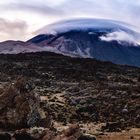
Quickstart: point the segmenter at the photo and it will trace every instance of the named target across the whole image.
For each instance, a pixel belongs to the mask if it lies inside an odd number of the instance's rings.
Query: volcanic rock
[[[4,89],[3,93],[0,94],[0,126],[3,130],[3,128],[9,129],[20,128],[29,127],[36,126],[34,125],[40,126],[40,124],[43,124],[43,126],[50,124],[50,120],[46,116],[46,115],[40,107],[39,101],[39,97],[37,96],[32,92],[33,88],[32,84],[28,82],[26,82],[26,80],[22,78],[19,78],[16,82],[12,84],[5,89]],[[42,122],[43,120],[44,124]]]

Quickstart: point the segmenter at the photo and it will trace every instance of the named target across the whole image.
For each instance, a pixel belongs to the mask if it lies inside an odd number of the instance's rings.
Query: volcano
[[[35,52],[39,52],[46,51],[53,52],[73,57],[89,58],[93,58],[102,61],[109,61],[117,64],[135,66],[140,67],[140,33],[136,31],[136,28],[128,24],[119,21],[100,19],[74,19],[72,20],[67,20],[48,25],[40,29],[35,32],[36,36],[32,38],[25,42],[15,41],[8,41],[0,43],[0,53],[9,54]]]
[[[133,27],[129,25],[121,22],[109,20],[93,19],[74,19],[76,20],[71,20],[63,21],[52,24],[49,25],[37,31],[38,35],[35,37],[29,40],[28,42],[33,43],[41,47],[43,47],[50,51],[67,55],[74,57],[94,58],[98,60],[105,61],[110,61],[117,64],[127,65],[138,66],[140,67],[140,34],[131,28]]]

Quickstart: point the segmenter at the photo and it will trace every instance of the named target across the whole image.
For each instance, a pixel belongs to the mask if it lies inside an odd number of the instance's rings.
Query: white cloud
[[[99,38],[103,41],[111,42],[109,41],[118,41],[119,43],[126,42],[130,44],[139,45],[140,45],[139,42],[140,44],[139,40],[140,42],[140,38],[138,38],[134,36],[133,35],[123,31],[115,31],[117,32],[108,33],[107,35],[103,36],[102,36]]]

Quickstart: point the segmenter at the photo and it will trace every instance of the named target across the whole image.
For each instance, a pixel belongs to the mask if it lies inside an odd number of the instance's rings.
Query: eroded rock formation
[[[43,127],[48,127],[46,126],[50,124],[49,116],[46,116],[46,115],[40,107],[39,97],[33,93],[33,85],[22,78],[19,78],[16,82],[12,84],[1,92],[0,97],[0,127],[3,129],[11,129],[28,127],[37,126],[42,126],[43,123]],[[43,121],[44,123],[41,122]]]

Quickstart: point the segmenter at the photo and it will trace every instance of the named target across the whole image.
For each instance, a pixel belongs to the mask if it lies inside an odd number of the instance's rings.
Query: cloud
[[[60,8],[64,10],[67,14],[67,15],[72,16],[79,16],[92,17],[101,18],[118,20],[126,22],[139,27],[139,32],[140,30],[140,24],[139,26],[140,21],[140,17],[138,16],[140,12],[140,0],[135,1],[133,0],[125,1],[127,0],[75,0],[77,1],[71,0],[67,0],[66,2],[62,4]]]
[[[27,35],[28,26],[26,22],[24,21],[19,20],[15,21],[8,20],[3,18],[0,18],[0,36],[1,36],[0,40],[5,40],[5,38],[11,39],[15,39],[16,37],[16,39],[20,38],[20,39],[25,37],[25,35]]]
[[[120,31],[113,32],[111,33],[106,34],[108,35],[102,36],[99,38],[103,41],[111,42],[109,41],[118,41],[121,45],[121,43],[126,42],[130,44],[131,45],[132,44],[138,46],[136,45],[140,45],[139,43],[140,43],[140,42],[139,42],[140,38],[138,38],[135,36],[126,32],[120,30]]]
[[[0,10],[3,11],[3,10],[7,11],[5,10],[10,11],[17,11],[28,12],[37,13],[42,15],[46,15],[47,17],[47,15],[56,16],[61,14],[65,14],[64,13],[61,9],[58,9],[49,5],[45,3],[38,3],[37,1],[32,3],[26,2],[22,1],[24,2],[13,2],[2,6]]]
[[[5,0],[8,2],[5,2],[6,4],[1,5],[0,10],[10,11],[12,12],[16,10],[21,12],[22,11],[24,15],[24,11],[25,13],[31,12],[35,14],[39,14],[47,17],[50,16],[60,20],[63,19],[75,17],[94,17],[98,18],[111,19],[123,21],[139,27],[139,31],[140,29],[140,24],[139,26],[140,21],[140,17],[138,16],[140,12],[140,0],[135,1],[133,0],[125,1],[127,0],[56,0],[30,0],[26,1],[14,0]]]
[[[97,18],[110,19],[115,20],[122,21],[133,25],[138,27],[134,29],[140,32],[140,15],[139,17],[140,9],[140,0],[135,0],[137,1],[131,0],[3,0],[5,1],[0,1],[0,17],[16,20],[14,19],[22,19],[26,21],[30,27],[30,32],[33,32],[42,26],[52,23],[56,21],[66,19],[78,17],[87,17],[92,18],[90,17]]]

